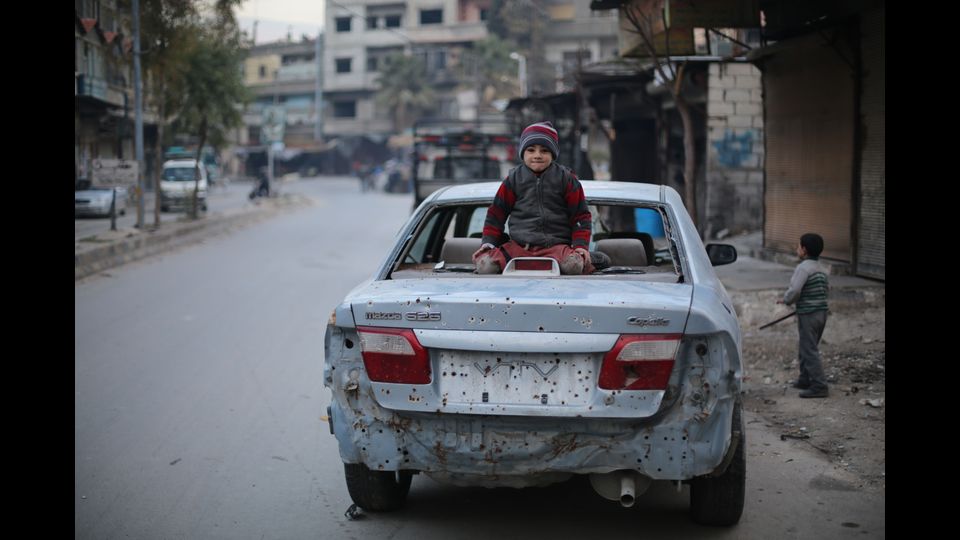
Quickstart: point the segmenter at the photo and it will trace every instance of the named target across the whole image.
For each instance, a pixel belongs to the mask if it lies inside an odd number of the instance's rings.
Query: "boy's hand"
[[[483,253],[496,247],[489,243],[485,243],[471,256],[474,261]]]
[[[573,248],[577,254],[584,260],[585,265],[591,263],[591,257],[589,252],[586,248],[580,247]]]

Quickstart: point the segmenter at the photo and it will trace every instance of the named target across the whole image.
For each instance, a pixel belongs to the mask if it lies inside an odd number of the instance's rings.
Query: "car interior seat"
[[[472,256],[481,246],[481,238],[464,238],[449,238],[444,241],[441,251],[440,260],[448,264],[473,264]]]
[[[608,233],[599,233],[594,236],[594,240],[598,242],[602,240],[613,239],[637,239],[641,241],[645,252],[645,257],[646,261],[653,261],[656,253],[652,236],[648,233],[636,231],[617,231]],[[597,251],[602,251],[598,247]]]
[[[647,266],[647,259],[645,247],[640,239],[632,238],[616,238],[612,239],[607,239],[597,240],[595,250],[605,253],[611,260],[611,266]]]

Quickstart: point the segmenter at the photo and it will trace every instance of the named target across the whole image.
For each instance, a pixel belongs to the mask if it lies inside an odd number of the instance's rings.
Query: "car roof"
[[[195,159],[177,159],[175,160],[169,160],[164,162],[163,167],[193,167],[197,164]]]
[[[637,182],[581,180],[586,198],[618,199],[659,202],[663,197],[661,190],[675,191],[671,187]],[[440,191],[436,195],[435,203],[442,203],[457,200],[489,200],[495,195],[502,182],[496,181],[454,185]]]

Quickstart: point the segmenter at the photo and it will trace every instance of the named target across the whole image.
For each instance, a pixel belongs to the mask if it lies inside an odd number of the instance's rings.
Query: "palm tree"
[[[512,41],[504,40],[492,34],[487,39],[475,43],[470,54],[471,64],[463,66],[471,73],[464,73],[462,79],[474,85],[479,94],[481,106],[488,106],[492,100],[499,98],[507,98],[518,94],[517,64],[509,55],[517,49]]]
[[[393,116],[395,132],[401,132],[412,125],[422,112],[430,108],[434,103],[435,95],[428,79],[425,67],[421,61],[416,57],[395,53],[385,59],[384,66],[380,72],[378,81],[379,85],[376,96],[377,103],[388,108]]]

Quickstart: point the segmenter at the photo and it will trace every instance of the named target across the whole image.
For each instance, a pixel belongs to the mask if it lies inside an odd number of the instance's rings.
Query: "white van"
[[[167,160],[163,166],[160,183],[161,205],[161,211],[168,211],[173,207],[189,208],[195,184],[195,175],[197,161],[193,159]],[[200,210],[207,211],[207,205],[208,180],[206,168],[201,166],[199,170],[199,180],[197,196],[197,200]]]

